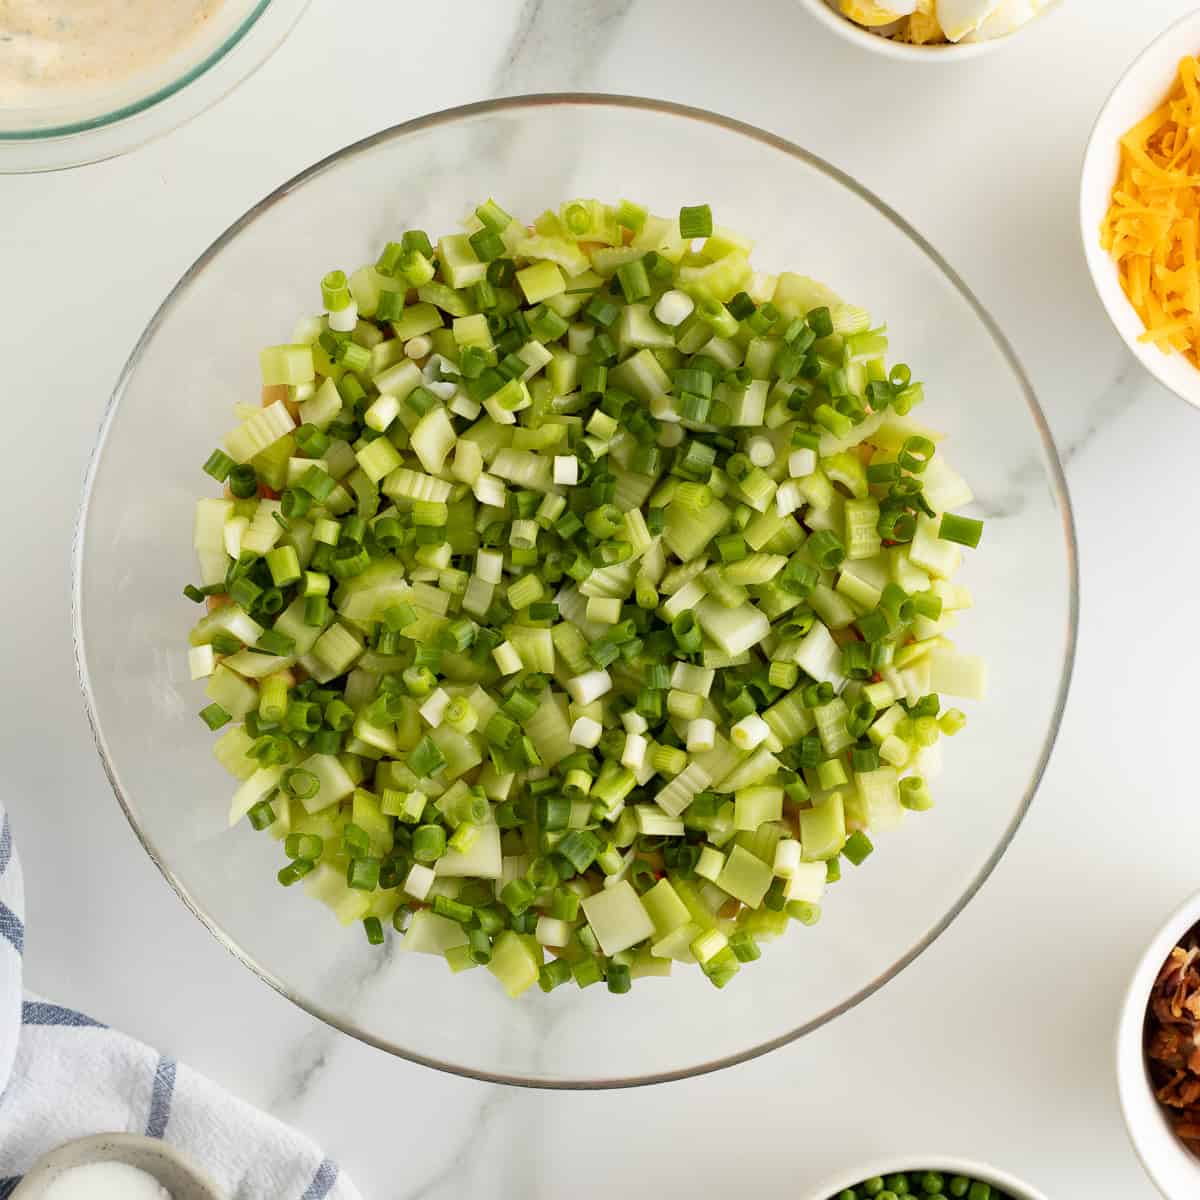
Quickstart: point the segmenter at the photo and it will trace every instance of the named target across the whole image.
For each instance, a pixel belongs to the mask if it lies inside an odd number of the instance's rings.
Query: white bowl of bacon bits
[[[1122,1113],[1135,1150],[1146,1171],[1167,1200],[1193,1200],[1200,1195],[1200,896],[1198,892],[1176,911],[1163,926],[1139,962],[1124,1000],[1117,1037],[1117,1080]]]

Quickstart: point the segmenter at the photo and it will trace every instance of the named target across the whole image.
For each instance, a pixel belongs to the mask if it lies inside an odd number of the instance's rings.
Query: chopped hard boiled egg
[[[845,17],[881,36],[912,44],[969,43],[990,40],[1011,34],[1040,14],[1052,0],[828,0]]]
[[[840,0],[840,9],[843,15],[858,24],[868,27],[886,26],[917,11],[917,0],[887,0],[886,4],[878,0]]]
[[[957,42],[978,29],[993,13],[1000,5],[1003,0],[936,0],[936,17],[947,40]]]
[[[1002,0],[999,6],[973,31],[962,39],[966,43],[989,40],[1009,35],[1036,17],[1048,5],[1048,0]]]

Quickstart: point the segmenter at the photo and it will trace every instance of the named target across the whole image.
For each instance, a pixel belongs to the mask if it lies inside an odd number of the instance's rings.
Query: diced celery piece
[[[670,882],[665,878],[660,880],[641,897],[642,903],[654,926],[654,938],[660,940],[688,923],[690,919],[688,910]]]
[[[419,301],[418,303],[406,306],[399,318],[392,322],[392,330],[396,339],[403,342],[441,327],[443,323],[441,314],[436,306],[430,302]]]
[[[979,700],[984,698],[987,682],[987,667],[983,658],[959,652],[953,648],[938,646],[933,649],[928,657],[930,690],[968,699]]]
[[[842,794],[834,791],[811,808],[797,813],[803,860],[808,861],[828,860],[840,852],[846,840],[845,809]]]
[[[503,930],[496,938],[488,968],[504,987],[509,997],[516,998],[536,983],[542,962],[542,949],[533,937],[516,933],[511,930]]]
[[[419,909],[412,916],[400,946],[402,951],[442,956],[446,950],[468,944],[468,935],[463,925],[433,912],[429,909]]]
[[[610,955],[616,954],[653,935],[655,931],[654,923],[634,888],[626,879],[614,886],[584,898],[582,902],[583,911],[604,953]]]
[[[312,381],[315,377],[312,348],[305,344],[270,346],[260,352],[260,363],[263,386],[294,385]]]
[[[740,846],[734,846],[726,860],[725,865],[716,881],[719,887],[751,908],[756,908],[761,904],[773,878],[770,867]]]

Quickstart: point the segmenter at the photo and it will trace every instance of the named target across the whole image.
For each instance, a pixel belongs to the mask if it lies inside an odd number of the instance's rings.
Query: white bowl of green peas
[[[890,1157],[844,1169],[811,1194],[810,1200],[1047,1200],[1042,1192],[1008,1173],[986,1164],[966,1159],[939,1155]]]

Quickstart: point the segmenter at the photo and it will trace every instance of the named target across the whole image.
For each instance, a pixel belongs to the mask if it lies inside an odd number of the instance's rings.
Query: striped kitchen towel
[[[6,812],[0,804],[0,1200],[8,1197],[37,1158],[65,1141],[95,1133],[130,1132],[161,1138],[193,1158],[233,1200],[361,1200],[352,1183],[311,1142],[285,1125],[233,1097],[196,1072],[77,1011],[23,993],[21,963],[26,938],[21,873]]]

